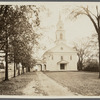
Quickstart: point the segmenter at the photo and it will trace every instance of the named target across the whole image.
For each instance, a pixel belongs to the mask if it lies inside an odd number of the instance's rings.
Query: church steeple
[[[61,19],[61,15],[59,13],[59,19],[57,24],[56,37],[56,44],[58,44],[62,42],[65,42],[65,36],[64,25]]]
[[[61,21],[61,16],[59,12],[59,21]]]
[[[61,15],[59,13],[59,19],[57,25],[57,29],[62,29],[64,27],[63,23],[61,19]]]

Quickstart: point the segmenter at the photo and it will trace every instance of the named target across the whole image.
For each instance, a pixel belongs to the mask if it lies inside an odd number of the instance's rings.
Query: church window
[[[52,61],[53,59],[53,54],[52,56]]]
[[[60,35],[60,38],[62,41],[63,37],[62,32]]]
[[[63,56],[61,56],[61,60],[63,60]]]
[[[60,25],[60,30],[62,28]]]
[[[70,60],[72,60],[72,54],[70,57]]]
[[[61,47],[61,50],[63,50],[63,47]]]

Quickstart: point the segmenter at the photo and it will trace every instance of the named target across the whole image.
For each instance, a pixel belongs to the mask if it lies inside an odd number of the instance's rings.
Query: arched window
[[[72,60],[72,54],[70,57],[70,60]]]
[[[63,56],[61,56],[61,60],[63,60]]]
[[[62,41],[63,37],[62,32],[60,35],[60,38]]]
[[[63,47],[61,47],[61,50],[63,50]]]
[[[62,27],[63,26],[60,26],[60,30]]]
[[[53,59],[53,54],[52,56],[52,61]]]

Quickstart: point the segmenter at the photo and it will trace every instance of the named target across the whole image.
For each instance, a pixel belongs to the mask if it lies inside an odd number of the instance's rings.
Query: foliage
[[[31,5],[23,6],[25,5],[21,6],[13,5],[15,6],[7,5],[1,5],[0,8],[0,19],[1,23],[0,24],[1,24],[0,31],[1,35],[0,36],[0,50],[3,49],[5,51],[6,55],[6,74],[8,70],[8,55],[10,55],[9,58],[10,61],[14,60],[15,63],[20,63],[18,62],[24,63],[29,60],[33,58],[31,56],[32,54],[32,49],[35,43],[36,45],[37,43],[36,38],[38,38],[38,34],[36,34],[34,30],[35,30],[35,27],[39,26],[40,23],[38,15],[39,11],[37,7],[35,5],[29,6]],[[28,58],[29,56],[30,58],[30,59]],[[31,62],[26,62],[29,63]],[[6,77],[8,77],[7,75]],[[11,56],[12,55],[14,56]]]
[[[83,38],[77,41],[74,41],[73,46],[74,44],[74,49],[76,49],[77,53],[79,59],[77,64],[78,70],[83,70],[85,66],[83,65],[88,62],[88,63],[92,63],[87,61],[91,60],[89,59],[94,59],[98,60],[98,45],[97,36],[98,35],[94,34],[93,35],[89,37]]]
[[[94,60],[95,61],[91,60],[89,61],[88,59],[86,63],[85,61],[84,69],[82,70],[86,71],[97,72],[99,72],[99,63],[98,62]]]
[[[11,43],[12,43],[13,49],[14,49],[15,61],[17,63],[21,62],[21,63],[23,67],[29,67],[29,68],[33,66],[33,63],[35,63],[35,61],[33,61],[32,54],[33,53],[32,50],[34,49],[32,49],[34,46],[34,44],[37,44],[36,37],[37,39],[39,35],[34,32],[35,27],[39,25],[39,19],[37,14],[39,13],[33,10],[35,12],[30,12],[30,15],[33,16],[32,14],[36,13],[35,17],[37,18],[33,21],[33,23],[30,23],[29,20],[30,16],[27,15],[27,11],[32,10],[32,7],[34,6],[24,6],[24,9],[27,9],[26,12],[26,13],[23,18],[21,15],[21,19],[23,19],[19,22],[18,23],[18,27],[16,27],[17,32],[18,32],[16,37],[14,36]],[[25,11],[23,12],[24,14],[25,12]],[[21,7],[22,9],[22,6]],[[34,24],[34,27],[33,25]]]
[[[78,59],[79,57],[77,65],[78,70],[82,70],[84,66],[83,67],[84,60],[89,58],[91,53],[90,39],[88,38],[83,38],[77,41],[74,41],[73,43],[74,47],[73,48],[77,51]]]
[[[99,67],[100,67],[100,13],[99,13],[99,9],[98,6],[95,6],[95,11],[96,11],[96,14],[93,13],[89,8],[88,6],[87,7],[81,6],[74,9],[74,10],[71,12],[71,15],[73,18],[77,18],[78,16],[80,16],[80,15],[86,15],[90,20],[92,23],[97,33],[98,36],[98,44],[99,44]],[[99,78],[100,78],[100,70],[99,70]],[[100,68],[99,69],[100,69]]]

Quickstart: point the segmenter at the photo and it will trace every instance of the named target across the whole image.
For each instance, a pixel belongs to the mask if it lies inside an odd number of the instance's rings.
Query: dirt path
[[[37,75],[36,74],[36,78],[35,76],[34,78],[22,91],[22,92],[24,95],[33,96],[43,96],[47,95],[41,88],[40,81]]]
[[[55,81],[47,76],[41,72],[37,72],[36,75],[37,73],[37,78],[33,79],[33,81],[27,85],[27,86],[24,90],[23,88],[23,92],[25,95],[40,96],[75,96],[79,95],[68,90],[68,88],[66,88],[59,84]]]

